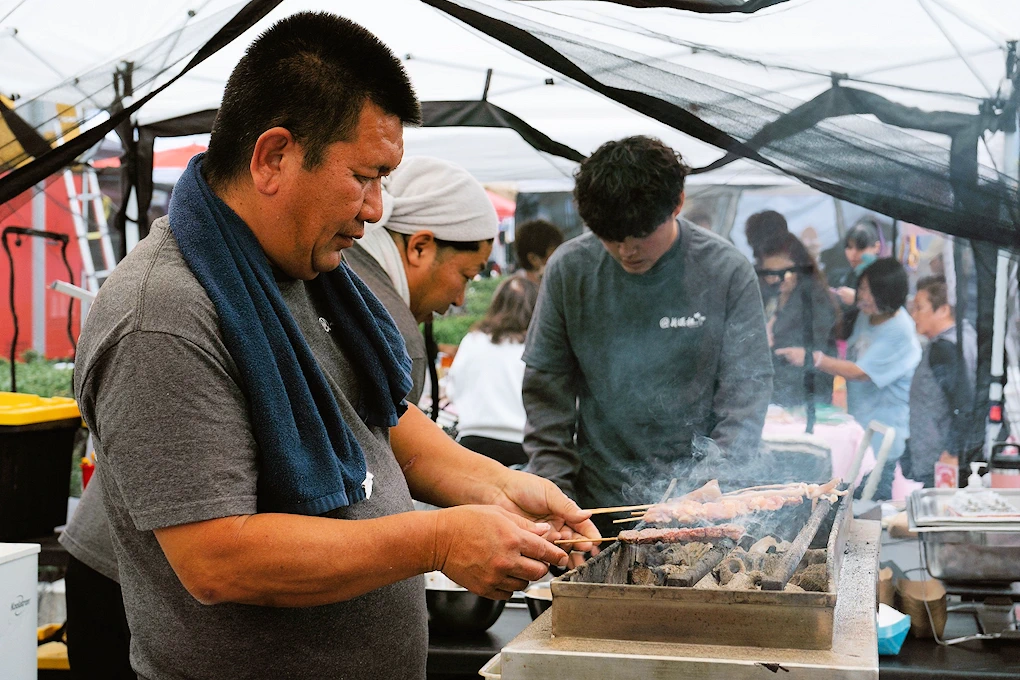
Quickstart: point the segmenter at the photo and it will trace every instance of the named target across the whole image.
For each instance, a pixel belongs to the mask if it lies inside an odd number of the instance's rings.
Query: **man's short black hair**
[[[853,247],[857,250],[863,250],[880,243],[879,225],[873,218],[865,217],[860,220],[849,230],[844,238],[844,247],[848,248]]]
[[[483,243],[493,244],[491,239],[468,241],[449,241],[440,239],[433,236],[433,240],[438,250],[450,249],[457,252],[479,252]],[[407,249],[411,235],[398,232],[389,232],[392,234],[398,234],[403,242],[404,249]]]
[[[949,301],[947,281],[943,275],[931,275],[919,279],[916,284],[916,292],[925,291],[929,299],[933,311],[936,311],[945,305],[949,305],[950,314],[955,314],[955,310]]]
[[[529,271],[534,269],[528,258],[529,253],[544,259],[550,251],[563,243],[564,239],[563,232],[556,226],[547,220],[537,219],[526,222],[515,229],[515,236],[514,245],[516,252],[518,265],[522,268]]]
[[[352,21],[327,13],[303,12],[277,22],[253,42],[230,75],[213,128],[203,167],[207,182],[219,189],[247,172],[258,136],[276,126],[286,128],[305,149],[304,167],[312,169],[322,162],[327,146],[352,138],[365,102],[370,101],[407,124],[421,123],[420,106],[400,60],[376,36]]]
[[[760,257],[765,249],[777,247],[779,243],[783,242],[789,233],[788,224],[784,216],[776,211],[772,210],[766,210],[751,215],[745,222],[745,236],[755,258]]]
[[[665,222],[679,205],[685,178],[690,170],[679,154],[658,139],[645,136],[636,136],[605,143],[583,162],[576,172],[574,195],[581,218],[596,236],[607,241],[620,242],[629,237],[646,237]]]
[[[861,281],[866,279],[877,308],[881,314],[893,314],[905,303],[909,290],[908,276],[904,267],[896,258],[878,258],[864,270],[860,276]]]

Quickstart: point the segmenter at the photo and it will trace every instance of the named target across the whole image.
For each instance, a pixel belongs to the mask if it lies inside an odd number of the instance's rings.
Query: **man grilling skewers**
[[[402,125],[420,120],[420,108],[400,61],[365,28],[325,13],[301,13],[278,22],[251,45],[227,83],[206,155],[193,160],[173,191],[169,219],[160,219],[105,283],[80,337],[75,394],[94,438],[100,465],[90,486],[103,494],[130,633],[130,663],[142,678],[426,678],[427,630],[423,573],[439,569],[475,593],[503,599],[568,556],[546,540],[565,534],[597,535],[586,514],[547,481],[508,468],[459,446],[404,398],[412,387],[409,358],[396,325],[379,301],[342,260],[342,251],[383,215],[380,182],[403,159]],[[446,507],[432,512],[412,512],[412,497]]]
[[[524,443],[532,471],[552,480],[584,507],[623,505],[639,499],[625,498],[622,490],[647,479],[668,478],[681,460],[690,458],[694,437],[711,437],[730,460],[757,452],[772,387],[772,368],[757,277],[749,261],[727,241],[678,217],[684,200],[684,180],[688,171],[679,155],[655,138],[634,137],[604,144],[582,163],[576,175],[575,197],[581,217],[592,231],[561,246],[549,261],[526,344],[523,395],[528,418]],[[596,520],[604,534],[613,526],[601,516]]]

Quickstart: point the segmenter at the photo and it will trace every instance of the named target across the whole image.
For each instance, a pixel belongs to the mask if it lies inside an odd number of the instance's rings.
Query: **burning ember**
[[[768,577],[778,571],[794,544],[787,541],[778,541],[769,535],[745,549],[740,546],[694,542],[681,544],[675,543],[657,543],[639,551],[628,576],[628,583],[636,585],[661,585],[702,589],[759,590]],[[825,549],[806,550],[806,552],[783,590],[787,592],[825,592],[828,587]]]

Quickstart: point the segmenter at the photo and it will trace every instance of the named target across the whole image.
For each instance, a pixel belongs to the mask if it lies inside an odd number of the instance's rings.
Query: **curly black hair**
[[[576,172],[574,195],[580,216],[595,235],[606,241],[620,242],[629,237],[641,238],[647,236],[667,220],[679,204],[686,176],[691,171],[679,154],[658,139],[645,136],[636,136],[605,143],[583,162]]]

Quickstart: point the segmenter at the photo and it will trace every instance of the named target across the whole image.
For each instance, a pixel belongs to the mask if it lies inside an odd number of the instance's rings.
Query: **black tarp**
[[[638,8],[669,8],[701,13],[752,13],[771,6],[786,2],[789,0],[678,0],[666,1],[644,0],[604,0],[602,1]]]
[[[515,115],[483,99],[468,101],[422,101],[422,127],[479,127],[512,129],[535,150],[577,162],[583,161],[584,155],[569,146],[556,142]],[[139,128],[134,161],[126,152],[122,167],[122,195],[126,195],[130,184],[136,181],[140,235],[147,233],[146,215],[152,199],[153,146],[155,138],[192,135],[210,132],[217,110],[206,110],[144,126]],[[115,219],[115,228],[123,230],[126,220],[122,207]]]

